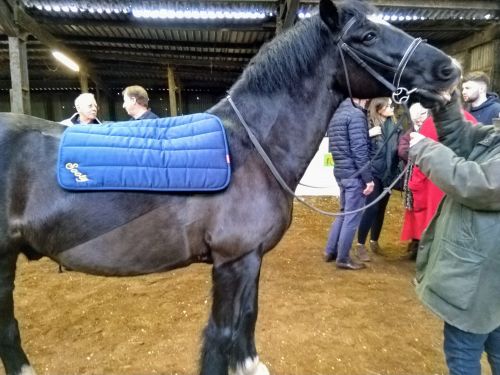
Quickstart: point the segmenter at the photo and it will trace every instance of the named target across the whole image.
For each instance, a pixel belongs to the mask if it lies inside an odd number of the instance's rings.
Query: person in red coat
[[[401,236],[402,241],[411,241],[408,246],[408,250],[411,259],[416,259],[420,238],[436,212],[438,205],[445,194],[421,172],[418,167],[410,165],[405,181],[405,207],[406,207],[403,226]],[[432,117],[428,117],[421,125],[417,131],[423,135],[434,140],[438,140],[437,132]],[[403,136],[398,147],[398,154],[403,160],[407,160],[409,140],[409,133]],[[418,113],[418,111],[421,107],[416,106],[413,111],[417,116],[412,116],[412,120],[418,128],[418,118],[422,119],[424,112]],[[465,118],[473,123],[477,123],[476,119],[468,112],[464,111]]]

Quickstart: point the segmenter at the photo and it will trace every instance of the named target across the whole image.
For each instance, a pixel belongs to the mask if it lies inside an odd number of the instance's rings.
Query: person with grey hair
[[[464,76],[462,87],[462,96],[467,105],[469,112],[481,123],[488,125],[493,124],[493,118],[500,118],[500,102],[497,94],[492,92],[488,92],[490,81],[489,77],[484,72],[478,71],[473,71]]]
[[[90,93],[81,93],[75,100],[74,104],[77,112],[69,118],[62,121],[60,123],[67,126],[77,125],[94,124],[102,124],[97,117],[97,113],[98,107],[94,95]]]
[[[123,107],[131,117],[131,120],[153,119],[157,119],[159,117],[148,108],[149,98],[147,93],[145,89],[141,86],[133,85],[125,88],[122,93],[123,97]]]

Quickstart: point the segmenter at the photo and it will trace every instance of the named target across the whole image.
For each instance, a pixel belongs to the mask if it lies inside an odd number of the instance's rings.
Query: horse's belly
[[[188,235],[189,225],[166,225],[164,218],[165,213],[162,209],[153,211],[138,218],[131,222],[84,243],[60,253],[57,257],[62,264],[72,269],[88,273],[103,275],[135,275],[162,271],[182,266],[190,263],[192,256],[190,249],[194,246],[199,249],[200,242],[196,236]]]

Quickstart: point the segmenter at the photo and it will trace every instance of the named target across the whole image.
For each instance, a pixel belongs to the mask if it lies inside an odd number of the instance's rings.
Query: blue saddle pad
[[[218,116],[202,113],[178,117],[122,122],[100,125],[82,125],[72,126],[64,131],[61,141],[57,169],[58,181],[61,187],[70,190],[137,190],[160,191],[216,191],[224,189],[230,182],[230,163],[228,147],[224,129]]]

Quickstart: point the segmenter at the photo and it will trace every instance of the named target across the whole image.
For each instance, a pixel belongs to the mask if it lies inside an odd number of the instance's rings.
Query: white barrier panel
[[[335,196],[339,197],[339,188],[333,175],[333,168],[330,155],[328,151],[328,138],[324,137],[314,157],[310,163],[305,173],[296,189],[295,193],[300,196],[318,196],[322,195]]]

